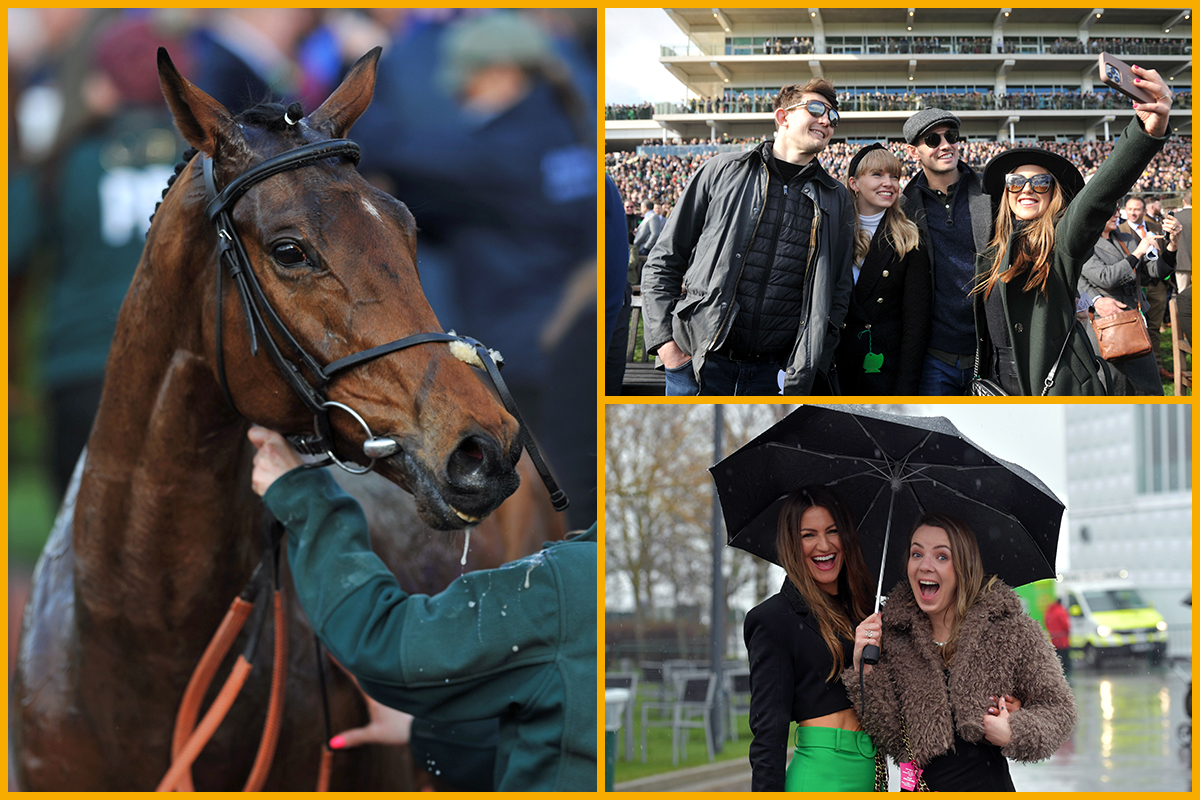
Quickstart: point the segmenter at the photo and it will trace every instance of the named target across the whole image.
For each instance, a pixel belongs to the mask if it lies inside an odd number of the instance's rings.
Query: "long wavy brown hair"
[[[937,527],[946,532],[951,550],[951,560],[957,581],[955,604],[955,620],[948,642],[940,649],[943,662],[948,665],[953,658],[961,625],[969,610],[978,599],[991,590],[998,580],[996,575],[985,575],[976,537],[971,528],[963,521],[945,514],[930,512],[920,517],[910,531],[905,555],[906,561],[911,551],[912,539],[918,529],[924,526]],[[917,604],[914,596],[913,605]]]
[[[854,627],[870,613],[870,575],[866,567],[853,519],[836,493],[822,485],[795,490],[786,499],[780,512],[776,540],[779,562],[817,620],[819,632],[831,655],[834,665],[826,681],[833,680],[844,667],[842,646],[839,639],[854,639]],[[829,512],[836,526],[841,546],[843,566],[837,580],[839,602],[819,586],[805,563],[801,537],[801,521],[805,511],[818,505]]]
[[[1003,268],[1008,243],[1017,223],[1009,205],[1006,187],[995,222],[995,232],[986,252],[991,261],[990,271],[983,276],[971,293],[983,292],[985,300],[998,282],[1010,283],[1027,274],[1023,291],[1037,290],[1046,295],[1046,284],[1049,274],[1055,241],[1055,227],[1066,205],[1062,191],[1056,179],[1049,193],[1046,212],[1028,224],[1013,240],[1012,252],[1007,270]]]

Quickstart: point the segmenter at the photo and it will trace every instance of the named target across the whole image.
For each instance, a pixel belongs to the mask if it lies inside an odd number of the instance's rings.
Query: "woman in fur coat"
[[[852,667],[841,675],[867,732],[877,747],[893,757],[901,768],[902,789],[944,791],[1014,791],[1006,758],[1035,762],[1050,757],[1069,736],[1076,722],[1076,706],[1055,652],[1044,632],[1024,611],[1018,596],[995,576],[985,576],[975,536],[964,523],[944,515],[925,514],[910,533],[905,578],[891,591],[883,611],[867,618],[857,627]],[[864,645],[877,642],[883,651],[878,665],[863,667],[866,711],[861,706],[858,669]],[[1006,693],[1020,699],[1020,707],[1005,698]],[[1000,698],[989,707],[987,697]]]

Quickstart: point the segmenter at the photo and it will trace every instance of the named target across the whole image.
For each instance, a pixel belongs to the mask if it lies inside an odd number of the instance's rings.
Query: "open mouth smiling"
[[[933,599],[940,589],[940,584],[936,582],[925,580],[919,580],[920,595],[922,599],[927,600]]]

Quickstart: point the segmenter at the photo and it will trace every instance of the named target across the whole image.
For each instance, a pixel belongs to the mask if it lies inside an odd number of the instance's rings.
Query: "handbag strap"
[[[1053,385],[1055,376],[1075,328],[1073,323],[1065,339],[1062,347],[1055,362],[1049,371],[1045,380],[1041,396],[1046,396]]]
[[[909,762],[916,769],[916,762],[908,735],[906,724],[901,714],[901,733],[902,739]],[[930,791],[922,776],[918,773],[917,778],[918,784],[917,791],[926,792]]]

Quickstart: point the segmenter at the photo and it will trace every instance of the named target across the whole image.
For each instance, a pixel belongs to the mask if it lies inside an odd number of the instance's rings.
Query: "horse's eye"
[[[282,266],[289,267],[300,266],[308,261],[306,254],[297,244],[291,242],[277,245],[271,253],[276,262]]]

